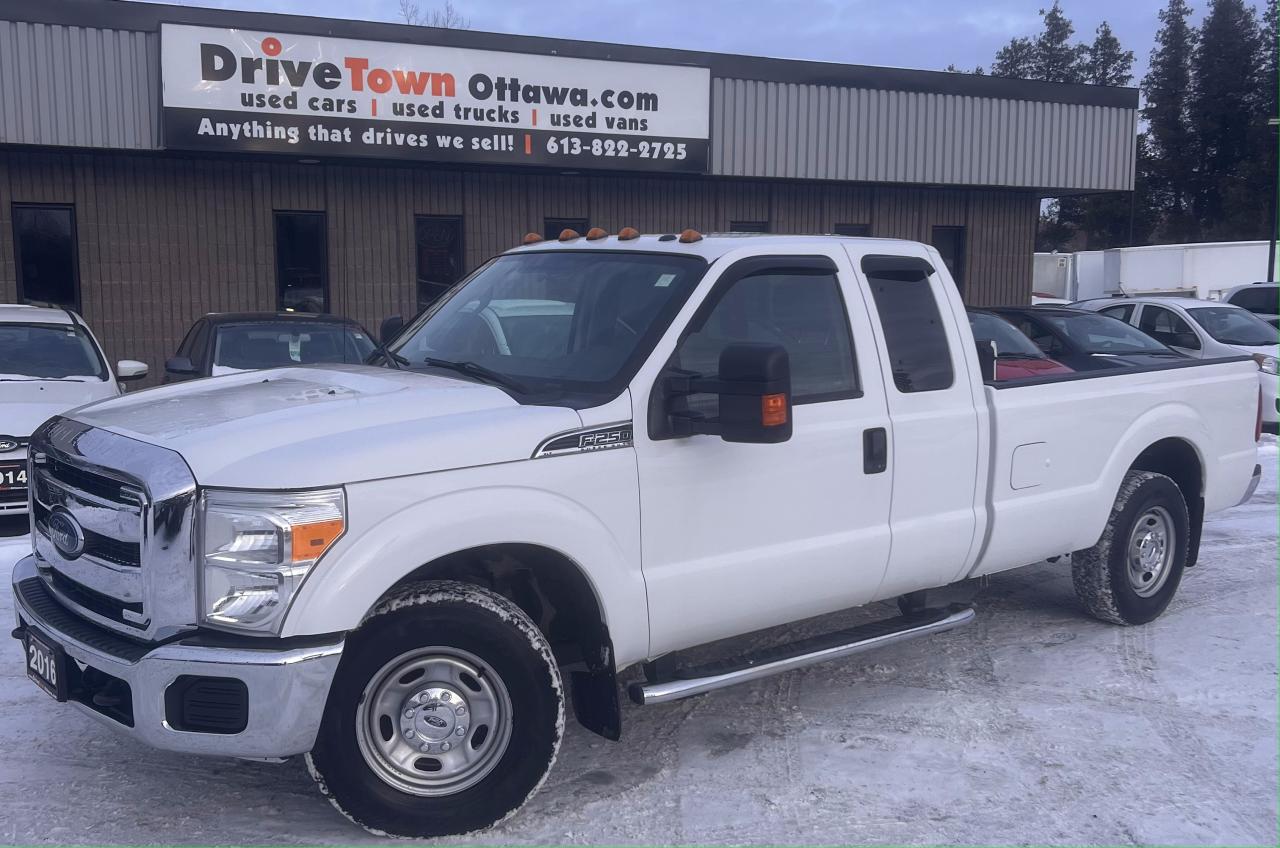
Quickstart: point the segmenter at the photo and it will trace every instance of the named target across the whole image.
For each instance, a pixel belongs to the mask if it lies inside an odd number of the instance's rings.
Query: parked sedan
[[[215,313],[204,316],[191,327],[174,356],[165,362],[165,383],[265,368],[322,363],[363,363],[376,348],[368,332],[352,319],[322,314],[281,312],[277,313]]]
[[[1280,429],[1280,332],[1249,309],[1217,301],[1149,296],[1123,299],[1102,299],[1081,302],[1078,306],[1126,321],[1178,351],[1195,358],[1210,358],[1245,354],[1253,357],[1259,364],[1259,378],[1263,399],[1263,420],[1265,430],[1275,433]]]
[[[1222,293],[1221,301],[1243,308],[1257,315],[1260,319],[1274,327],[1280,326],[1280,283],[1272,282],[1256,282],[1251,284],[1234,287]]]
[[[1047,355],[1076,371],[1083,371],[1165,364],[1183,359],[1183,355],[1157,340],[1120,320],[1088,311],[1065,307],[1036,306],[1032,307],[994,307],[991,311],[1007,319]]]
[[[996,380],[1008,380],[1072,373],[1072,369],[1047,356],[1026,336],[1004,318],[985,310],[969,309],[967,312],[975,340],[979,344],[991,342],[995,345],[996,359]]]

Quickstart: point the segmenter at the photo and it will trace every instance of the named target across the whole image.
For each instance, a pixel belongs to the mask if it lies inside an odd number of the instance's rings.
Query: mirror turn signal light
[[[528,232],[522,239],[522,244],[526,245],[533,244],[540,242],[543,240],[542,236],[534,232]]]
[[[632,240],[640,236],[640,232],[636,229],[632,227],[623,227],[618,234],[618,238],[620,241],[625,240]]]
[[[579,233],[572,229],[564,228],[559,235],[558,240],[562,242],[569,241],[580,237]]]
[[[291,549],[293,563],[316,560],[341,536],[344,530],[344,520],[340,518],[303,524],[294,525],[291,530],[292,543]]]
[[[603,229],[598,227],[594,227],[589,229],[586,235],[587,240],[597,240],[605,238],[609,234]]]
[[[785,393],[762,395],[761,399],[762,425],[766,427],[782,426],[786,424],[788,419],[787,408],[787,397]]]
[[[678,239],[680,243],[687,243],[685,244],[701,241],[703,238],[702,234],[695,230],[690,228],[681,232]]]

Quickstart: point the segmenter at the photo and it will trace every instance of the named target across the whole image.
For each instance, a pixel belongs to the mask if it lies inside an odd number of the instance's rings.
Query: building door
[[[57,305],[78,310],[80,297],[74,206],[54,205],[15,204],[12,209],[17,271],[18,298],[21,302]]]
[[[963,297],[965,291],[964,269],[965,265],[965,228],[961,226],[934,226],[931,230],[930,244],[936,248],[955,283],[957,289]]]
[[[464,276],[463,223],[461,217],[445,216],[415,216],[416,275],[416,295],[418,311],[424,309],[440,297]]]

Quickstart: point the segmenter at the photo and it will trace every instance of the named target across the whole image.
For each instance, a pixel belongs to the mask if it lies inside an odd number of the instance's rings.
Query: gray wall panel
[[[150,33],[0,20],[0,143],[126,149],[153,149],[159,146],[158,36]]]
[[[1134,172],[1136,110],[1117,106],[1007,99],[925,91],[903,91],[714,77],[711,102],[711,173],[726,176],[944,185],[976,185],[1070,191],[1130,190]],[[0,143],[121,149],[159,148],[159,43],[158,33],[0,20]]]

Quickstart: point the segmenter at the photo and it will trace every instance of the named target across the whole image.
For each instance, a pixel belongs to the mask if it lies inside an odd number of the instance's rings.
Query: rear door
[[[890,460],[894,481],[890,522],[893,544],[885,579],[876,596],[882,598],[949,583],[963,575],[976,553],[979,497],[985,486],[986,452],[980,441],[979,405],[982,390],[964,347],[970,343],[959,322],[966,319],[954,309],[949,280],[934,270],[936,260],[915,256],[874,254],[861,256],[858,264],[869,292],[892,425]]]
[[[636,411],[635,446],[639,468],[644,572],[649,596],[652,653],[660,653],[852,606],[870,599],[881,580],[888,557],[891,469],[874,461],[876,433],[887,435],[888,418],[871,326],[846,256],[837,249],[829,255],[812,251],[801,255],[747,255],[708,277],[633,384]],[[664,421],[659,384],[674,369],[714,375],[724,346],[745,341],[779,344],[787,349],[792,370],[793,436],[780,444],[732,444],[710,435],[670,438],[652,421]],[[716,416],[716,395],[691,396],[690,409]],[[646,409],[654,411],[649,427],[642,424]]]

